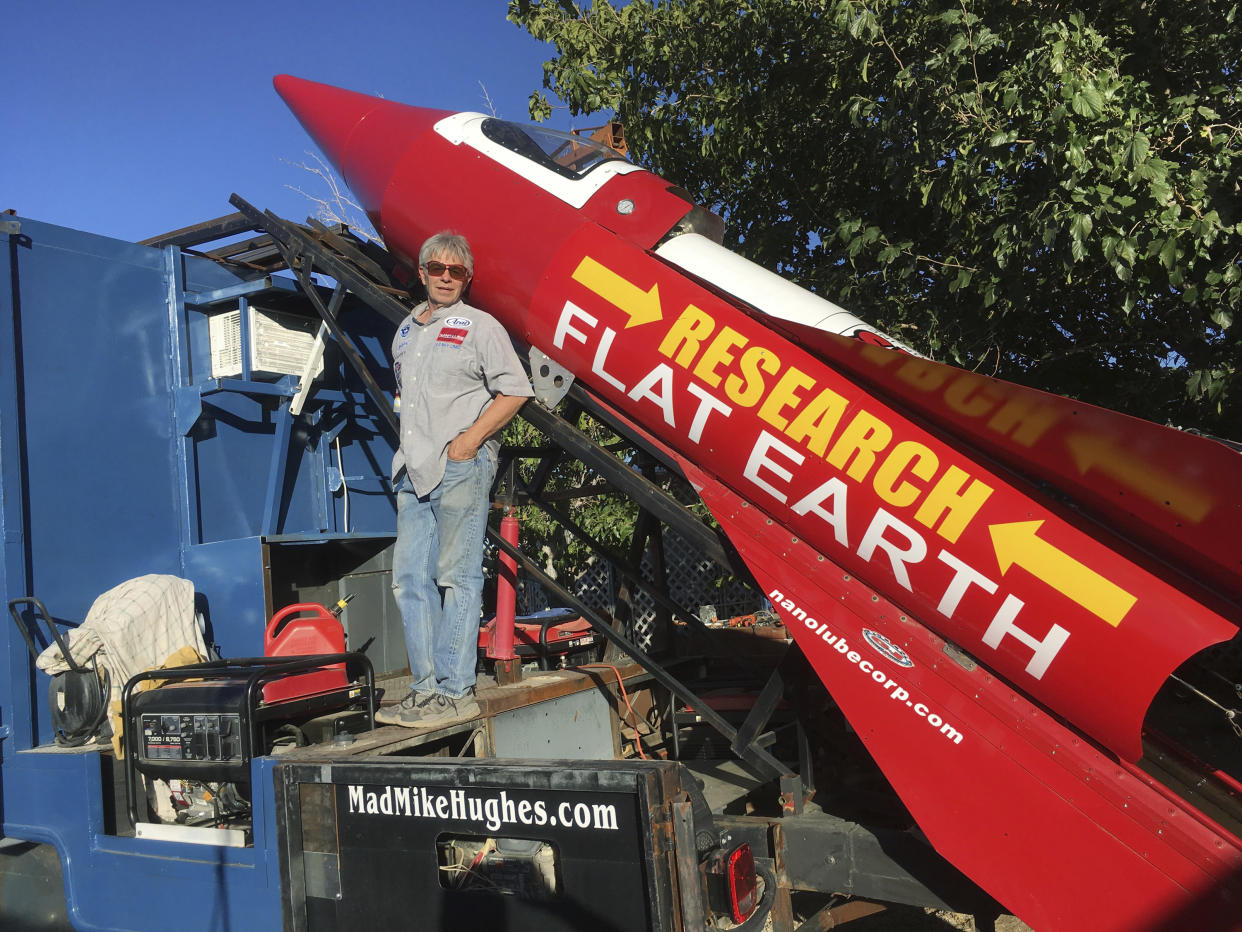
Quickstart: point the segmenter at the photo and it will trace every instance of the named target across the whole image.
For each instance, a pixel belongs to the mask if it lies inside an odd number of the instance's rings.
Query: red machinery
[[[480,629],[477,642],[480,659],[496,670],[501,680],[515,679],[512,662],[531,663],[543,670],[599,658],[602,642],[588,621],[572,610],[555,608],[516,617],[516,560],[502,551],[499,555],[500,570],[498,576],[495,614],[485,620]],[[515,515],[507,512],[501,520],[500,532],[503,538],[516,547],[519,541],[519,522]]]

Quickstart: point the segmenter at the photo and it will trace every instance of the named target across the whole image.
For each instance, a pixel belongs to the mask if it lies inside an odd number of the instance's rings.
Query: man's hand
[[[464,461],[472,460],[477,455],[479,444],[471,441],[465,432],[454,438],[447,447],[447,456],[449,460]]]
[[[478,418],[475,423],[453,439],[448,446],[446,452],[448,459],[456,461],[472,460],[477,454],[480,447],[488,438],[498,432],[510,421],[525,402],[526,397],[512,396],[497,393]]]

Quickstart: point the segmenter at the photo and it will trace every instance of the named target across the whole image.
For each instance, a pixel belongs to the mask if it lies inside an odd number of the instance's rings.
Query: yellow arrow
[[[590,257],[586,255],[572,274],[572,278],[626,313],[629,319],[625,329],[662,320],[662,310],[658,293],[658,283],[645,291]]]
[[[1158,505],[1162,503],[1179,517],[1196,522],[1202,521],[1212,509],[1213,503],[1211,498],[1185,481],[1154,468],[1123,450],[1109,438],[1091,434],[1073,434],[1066,437],[1065,442],[1080,473],[1084,474],[1093,469],[1110,477],[1130,490]]]
[[[1114,627],[1118,626],[1136,601],[1136,597],[1037,536],[1043,520],[990,525],[989,529],[1002,576],[1015,563]]]

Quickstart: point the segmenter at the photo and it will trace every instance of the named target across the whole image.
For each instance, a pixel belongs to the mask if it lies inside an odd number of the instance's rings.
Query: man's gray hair
[[[465,266],[472,276],[474,268],[474,261],[470,247],[464,236],[446,230],[433,235],[424,242],[420,250],[418,260],[420,267],[424,266],[429,259],[441,255]]]

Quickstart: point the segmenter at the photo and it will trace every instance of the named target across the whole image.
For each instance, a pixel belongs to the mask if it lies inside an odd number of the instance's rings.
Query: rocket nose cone
[[[327,158],[339,171],[343,171],[350,136],[367,115],[383,102],[381,99],[288,75],[278,75],[273,80],[274,87],[298,120]]]
[[[362,207],[374,218],[380,214],[385,190],[400,160],[419,137],[450,112],[410,106],[289,75],[278,75],[273,80],[274,87],[327,158],[338,170]]]

